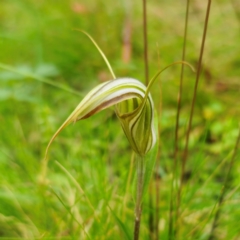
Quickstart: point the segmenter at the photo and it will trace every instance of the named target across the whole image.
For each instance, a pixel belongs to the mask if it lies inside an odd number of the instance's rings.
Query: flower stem
[[[135,217],[134,236],[134,240],[138,240],[139,239],[140,225],[141,221],[142,205],[143,188],[144,178],[144,157],[140,156],[137,159],[137,181],[136,198]]]

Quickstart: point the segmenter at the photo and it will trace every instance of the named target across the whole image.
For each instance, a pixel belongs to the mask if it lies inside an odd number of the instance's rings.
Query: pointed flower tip
[[[114,105],[116,106],[115,110],[125,134],[133,150],[140,155],[144,155],[152,149],[156,141],[156,134],[154,128],[154,105],[150,93],[146,97],[146,86],[136,79],[128,78],[121,78],[105,82],[97,86],[88,93],[53,136],[47,148],[48,150],[52,142],[62,129],[71,122],[75,122],[82,119],[85,119],[93,115],[102,110]]]

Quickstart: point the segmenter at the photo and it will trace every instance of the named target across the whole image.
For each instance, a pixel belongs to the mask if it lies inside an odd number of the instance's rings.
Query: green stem
[[[141,221],[142,205],[143,188],[144,178],[144,157],[140,156],[138,156],[137,161],[137,177],[136,202],[135,213],[135,217],[134,236],[134,240],[138,240],[139,239],[140,225]]]

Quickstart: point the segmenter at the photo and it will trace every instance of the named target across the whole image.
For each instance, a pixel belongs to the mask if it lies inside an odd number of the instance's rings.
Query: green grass
[[[126,231],[132,236],[134,224],[134,203],[133,187],[135,166],[131,159],[131,150],[113,110],[109,109],[90,118],[67,127],[57,138],[50,151],[46,185],[40,185],[39,180],[41,164],[47,144],[53,134],[89,90],[102,81],[112,79],[102,58],[87,37],[72,28],[78,28],[87,31],[98,43],[110,61],[117,77],[128,76],[144,81],[141,3],[134,2],[130,5],[132,32],[132,59],[127,65],[121,59],[123,23],[126,17],[126,2],[96,1],[73,2],[67,1],[47,1],[5,1],[1,2],[0,19],[0,63],[11,66],[14,71],[1,67],[0,74],[0,239],[126,239]],[[208,239],[217,209],[217,204],[238,135],[240,110],[239,105],[240,82],[239,53],[240,22],[238,17],[240,10],[237,1],[212,1],[201,79],[197,95],[189,146],[189,158],[187,164],[181,204],[181,217],[177,239],[202,240]],[[159,211],[158,227],[160,240],[168,239],[170,195],[173,167],[174,135],[180,67],[175,65],[161,75],[161,91],[157,82],[152,90],[156,108],[162,100],[162,111],[159,119],[161,134],[159,146],[160,152],[151,187],[145,199],[143,208],[140,239],[149,239],[150,231],[149,216],[157,217],[156,212]],[[172,1],[152,1],[148,3],[148,31],[150,76],[154,75],[158,69],[181,59],[185,10],[185,3]],[[216,239],[239,240],[240,167],[238,150],[216,230]],[[201,41],[206,5],[205,1],[192,1],[190,5],[189,26],[186,55],[186,60],[196,67]],[[180,154],[183,150],[195,75],[186,67],[183,86],[183,102],[180,121],[179,136]],[[156,184],[160,184],[160,197],[156,204]],[[174,187],[179,186],[179,181],[175,180]],[[48,80],[50,84],[43,83],[42,79]],[[155,239],[156,229],[151,239]],[[73,89],[78,95],[68,89]]]

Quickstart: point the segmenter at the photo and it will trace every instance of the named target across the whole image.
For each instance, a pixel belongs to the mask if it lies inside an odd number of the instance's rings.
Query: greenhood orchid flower
[[[146,86],[136,79],[130,78],[120,78],[105,82],[97,86],[88,93],[53,136],[48,145],[46,151],[46,156],[50,146],[54,139],[61,131],[64,128],[72,122],[74,123],[80,120],[85,119],[111,106],[115,106],[115,111],[117,116],[120,121],[125,134],[133,150],[139,155],[143,156],[152,149],[156,141],[156,134],[154,128],[154,105],[150,93],[146,93]]]

